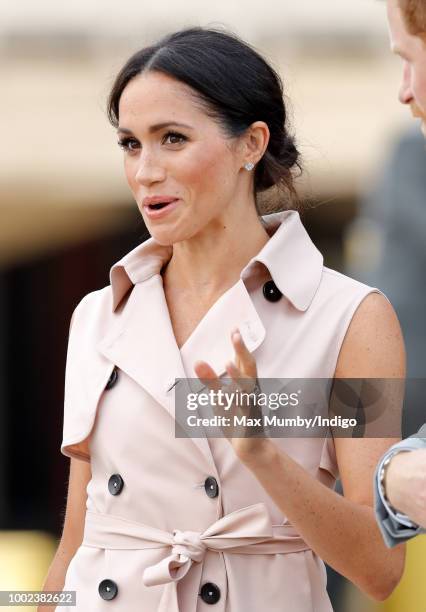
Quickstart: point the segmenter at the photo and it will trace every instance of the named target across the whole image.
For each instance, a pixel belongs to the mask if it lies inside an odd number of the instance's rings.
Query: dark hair
[[[192,88],[196,99],[200,102],[207,113],[218,121],[228,136],[233,137],[241,135],[254,122],[260,120],[267,124],[270,132],[270,138],[266,151],[256,166],[254,178],[254,193],[262,192],[273,186],[284,189],[290,196],[292,207],[297,207],[298,201],[293,182],[293,166],[301,170],[298,151],[293,138],[287,130],[287,114],[283,97],[283,84],[278,74],[259,53],[233,33],[212,28],[190,27],[169,34],[156,43],[135,52],[118,73],[109,95],[107,110],[109,121],[117,128],[119,117],[119,101],[124,89],[131,79],[143,72],[158,71],[174,78]]]

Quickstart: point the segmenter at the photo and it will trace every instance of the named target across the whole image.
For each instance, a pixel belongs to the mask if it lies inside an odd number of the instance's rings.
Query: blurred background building
[[[304,172],[298,183],[299,194],[310,206],[303,219],[315,243],[325,255],[325,264],[383,289],[393,301],[409,339],[415,346],[415,362],[425,364],[426,328],[411,326],[410,297],[402,304],[398,279],[417,261],[411,287],[417,284],[416,311],[419,322],[425,310],[424,261],[426,254],[425,193],[426,187],[419,177],[415,206],[410,209],[417,242],[408,250],[398,242],[414,160],[418,177],[425,176],[424,141],[407,147],[412,120],[397,101],[401,65],[389,52],[384,5],[373,0],[312,0],[284,1],[217,0],[213,3],[191,0],[121,0],[75,0],[71,3],[39,2],[3,0],[0,4],[1,121],[0,170],[0,530],[0,589],[40,588],[61,531],[66,497],[68,459],[60,455],[64,369],[68,328],[72,310],[84,294],[107,285],[109,268],[117,259],[148,236],[125,183],[120,152],[105,113],[106,98],[115,74],[130,53],[168,32],[189,25],[222,25],[241,35],[269,59],[282,76],[298,144],[303,156]],[[330,571],[330,589],[338,612],[367,612],[371,610],[424,611],[425,586],[415,573],[426,570],[426,549],[421,538],[410,546],[407,574],[392,599],[378,607]],[[421,408],[408,424],[406,433],[413,433]],[[422,376],[422,370],[413,366],[412,376]]]

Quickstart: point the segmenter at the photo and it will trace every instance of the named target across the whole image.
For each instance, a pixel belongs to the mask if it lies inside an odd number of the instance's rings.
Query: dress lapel
[[[219,377],[226,373],[225,365],[227,361],[234,359],[234,351],[231,341],[231,329],[238,327],[245,343],[251,353],[263,342],[265,335],[265,328],[254,306],[250,296],[243,281],[241,279],[224,293],[213,305],[181,348],[181,357],[188,377],[192,378],[196,376],[193,367],[195,361],[200,360],[206,361],[213,369]]]
[[[124,371],[140,385],[175,419],[174,397],[175,393],[173,386],[176,378],[183,380],[178,384],[185,384],[186,375],[173,331],[163,289],[161,276],[157,274],[135,285],[121,314],[114,314],[115,320],[109,331],[97,345],[98,350],[110,361]],[[192,438],[193,442],[210,463],[214,461],[206,438]],[[178,421],[185,431],[185,423]]]
[[[248,348],[252,352],[264,341],[265,329],[246,288],[244,282],[240,280],[220,297],[201,321],[180,350],[177,346],[164,293],[161,275],[157,274],[134,286],[124,308],[120,314],[114,314],[115,319],[107,334],[98,343],[97,348],[110,361],[124,371],[139,384],[176,420],[183,430],[189,432],[185,419],[185,410],[175,410],[175,379],[179,379],[179,397],[183,397],[182,392],[190,392],[203,387],[193,371],[193,364],[200,359],[210,364],[219,376],[226,373],[225,362],[234,358],[230,335],[232,328],[238,327]],[[213,461],[207,437],[190,437],[210,463]]]

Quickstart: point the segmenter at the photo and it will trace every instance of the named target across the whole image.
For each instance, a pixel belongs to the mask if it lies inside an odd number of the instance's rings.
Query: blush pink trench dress
[[[174,378],[195,377],[192,366],[197,359],[207,360],[219,375],[225,374],[225,362],[234,357],[229,330],[238,325],[248,347],[256,359],[259,378],[333,378],[341,344],[354,313],[361,301],[374,289],[323,266],[323,257],[309,238],[296,211],[287,211],[263,216],[270,240],[242,271],[239,281],[220,297],[179,350],[173,332],[162,284],[161,268],[171,257],[171,247],[161,246],[151,238],[122,258],[110,271],[111,285],[88,295],[77,305],[71,326],[67,358],[62,453],[91,463],[92,477],[87,487],[87,509],[83,542],[69,564],[63,590],[76,590],[77,607],[58,606],[57,611],[100,612],[328,612],[332,610],[326,590],[325,565],[300,537],[249,470],[237,458],[227,439],[176,438],[174,416]],[[332,438],[274,438],[274,442],[327,487],[333,487],[338,472]],[[283,296],[275,302],[266,298],[262,287],[271,279]]]

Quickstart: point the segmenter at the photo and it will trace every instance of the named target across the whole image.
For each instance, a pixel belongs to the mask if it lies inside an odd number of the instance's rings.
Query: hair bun
[[[277,156],[279,163],[291,168],[299,161],[300,154],[296,146],[294,137],[290,135],[286,135],[283,140],[281,148],[278,156]]]

